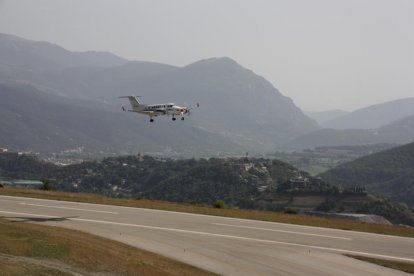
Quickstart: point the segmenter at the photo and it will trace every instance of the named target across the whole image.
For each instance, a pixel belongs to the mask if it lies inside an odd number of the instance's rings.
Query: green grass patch
[[[345,255],[359,260],[364,261],[382,266],[397,270],[403,271],[409,273],[414,274],[414,263],[402,262],[389,260],[372,258],[368,257],[352,255]]]
[[[410,237],[414,238],[414,228],[409,227],[374,224],[359,222],[348,220],[313,217],[309,216],[277,212],[223,208],[216,208],[209,206],[168,202],[162,201],[142,199],[125,199],[113,198],[92,194],[34,190],[6,188],[0,189],[0,195],[4,195],[28,197],[89,203],[91,203],[153,209],[182,212],[227,217],[265,221],[286,223],[338,229],[358,231],[372,233]]]

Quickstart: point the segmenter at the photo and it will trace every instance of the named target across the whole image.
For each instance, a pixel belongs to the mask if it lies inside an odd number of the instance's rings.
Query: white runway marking
[[[144,225],[115,222],[98,220],[87,219],[73,218],[64,218],[67,220],[89,222],[103,224],[117,225],[147,229],[168,231],[182,233],[194,234],[208,236],[212,237],[227,238],[248,241],[260,242],[265,243],[307,248],[351,254],[361,255],[381,258],[390,259],[409,262],[414,262],[414,259],[408,258],[385,255],[378,254],[365,252],[348,250],[333,248],[316,246],[301,244],[284,242],[278,241],[244,237],[240,236],[236,236],[203,232],[188,230],[172,228],[161,227]],[[34,214],[4,211],[0,211],[0,213],[29,216],[39,217],[54,218],[61,218],[56,216]]]
[[[214,225],[225,226],[230,227],[241,228],[250,229],[267,231],[278,232],[293,234],[309,236],[315,236],[319,237],[337,239],[348,240],[352,240],[352,238],[341,237],[335,236],[324,235],[307,233],[293,231],[281,230],[265,228],[254,227],[241,225],[237,225],[218,223],[211,223]]]
[[[57,206],[45,205],[34,204],[26,203],[19,203],[22,205],[35,206],[40,207],[53,208],[62,209],[75,210],[80,211],[93,212],[98,213],[115,214],[120,214],[117,212],[104,211],[96,210],[84,209],[80,208],[66,207]]]
[[[337,232],[351,233],[360,235],[364,235],[384,237],[395,239],[402,239],[412,241],[414,238],[408,237],[391,235],[374,233],[364,232],[353,230],[346,230],[313,226],[302,225],[296,224],[266,221],[246,219],[227,217],[219,217],[220,219],[241,222],[250,222],[265,224],[286,226],[305,229],[319,229],[324,231]],[[107,207],[110,206],[118,208],[130,209],[135,210],[142,210],[148,212],[168,213],[186,216],[208,217],[217,219],[217,216],[201,214],[162,210],[137,207],[118,206],[102,204],[93,203],[75,202],[79,205],[96,206],[103,206]],[[32,198],[28,197],[10,196],[0,195],[0,199],[3,200],[3,198],[10,198],[24,200],[46,201],[51,202],[63,202],[57,200]],[[75,203],[70,201],[63,201],[69,203]]]

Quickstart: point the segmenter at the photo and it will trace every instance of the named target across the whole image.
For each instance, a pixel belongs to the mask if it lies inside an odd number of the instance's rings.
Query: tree
[[[44,179],[43,180],[42,179],[43,185],[41,189],[47,191],[53,190],[52,189],[52,188],[50,184],[50,181],[48,179]]]

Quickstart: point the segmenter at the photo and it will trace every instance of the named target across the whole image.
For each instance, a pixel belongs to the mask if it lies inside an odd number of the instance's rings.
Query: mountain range
[[[356,110],[352,112],[342,114],[320,123],[322,127],[334,129],[377,129],[410,116],[414,115],[414,97],[410,98],[406,98],[373,105]]]
[[[284,96],[267,80],[226,57],[201,60],[183,67],[144,61],[130,61],[107,52],[72,52],[50,42],[38,42],[0,33],[0,116],[5,119],[0,121],[0,146],[16,150],[28,150],[45,153],[59,152],[80,148],[92,154],[153,153],[190,156],[230,154],[261,153],[277,150],[303,149],[316,147],[384,143],[407,143],[413,141],[414,111],[414,97],[372,106],[351,112],[333,111],[304,114],[289,98]],[[168,102],[189,106],[201,105],[183,122],[174,122],[164,117],[156,118],[155,123],[150,125],[146,116],[121,113],[121,106],[130,106],[127,100],[117,98],[126,95],[141,95],[141,102],[150,104]],[[321,129],[316,120],[323,126],[330,126],[330,129]]]
[[[289,143],[288,147],[295,149],[307,149],[326,146],[339,146],[362,145],[386,143],[395,144],[405,144],[414,141],[414,115],[412,115],[378,128],[374,129],[346,129],[342,130],[334,129],[320,129],[296,138],[292,139]]]
[[[94,152],[113,152],[117,153],[138,151],[143,152],[186,152],[190,154],[243,153],[247,151],[261,152],[281,146],[292,138],[317,129],[319,125],[307,116],[288,98],[284,96],[265,79],[244,68],[230,58],[212,58],[196,62],[184,67],[178,67],[157,63],[126,60],[106,52],[71,52],[49,42],[36,42],[9,35],[0,34],[0,117],[9,119],[1,121],[1,142],[3,147],[50,152],[82,147]],[[130,104],[117,98],[124,95],[141,95],[143,103],[173,102],[183,105],[200,103],[201,107],[193,112],[184,122],[173,122],[165,118],[157,118],[154,124],[149,124],[147,117],[121,113],[121,105]]]
[[[12,83],[0,83],[0,91],[1,95],[0,108],[1,117],[0,124],[1,133],[0,138],[0,144],[13,149],[27,151],[36,150],[42,153],[57,153],[67,150],[77,150],[85,154],[100,155],[147,152],[158,153],[165,152],[171,155],[191,156],[193,152],[197,152],[201,155],[210,155],[218,151],[229,153],[243,151],[241,147],[229,140],[205,131],[183,124],[174,127],[163,121],[158,122],[158,127],[148,127],[148,122],[140,121],[130,114],[108,110],[95,102],[68,98],[57,96],[51,92],[39,89],[32,84]],[[178,138],[171,139],[165,132],[176,134]]]
[[[287,147],[293,149],[307,149],[326,146],[342,146],[363,145],[381,143],[391,143],[404,144],[414,141],[414,98],[406,98],[373,105],[350,112],[340,110],[336,110],[320,112],[307,112],[306,114],[315,119],[323,128],[313,131],[302,136],[294,138],[288,143]]]

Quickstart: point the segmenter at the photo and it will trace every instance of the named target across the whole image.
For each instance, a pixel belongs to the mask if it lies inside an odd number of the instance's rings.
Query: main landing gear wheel
[[[154,121],[154,119],[151,118],[150,121],[152,124]]]

